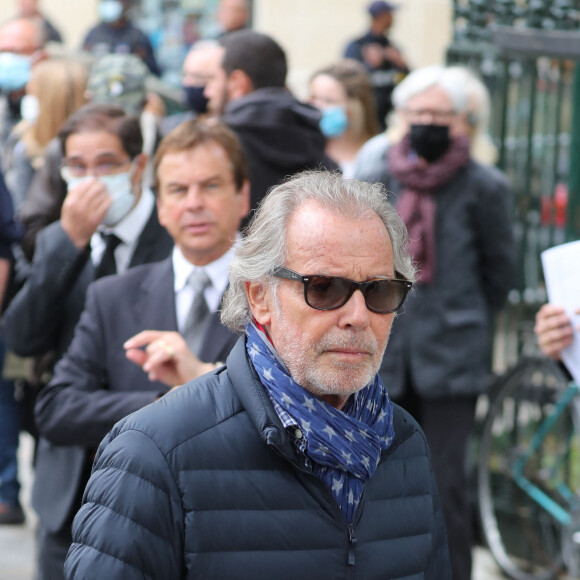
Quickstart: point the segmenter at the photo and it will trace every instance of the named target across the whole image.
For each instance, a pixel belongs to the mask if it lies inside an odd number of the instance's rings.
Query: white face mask
[[[136,197],[133,191],[133,187],[131,179],[132,171],[113,175],[97,177],[105,185],[112,200],[111,205],[107,211],[101,223],[108,227],[112,227],[121,221],[131,210],[135,203]],[[67,188],[69,191],[74,187],[91,178],[91,176],[69,178],[67,182]]]
[[[131,180],[132,171],[123,173],[99,177],[99,179],[106,187],[112,199],[112,203],[102,221],[102,224],[109,227],[113,226],[123,219],[130,211],[133,207],[135,203],[135,197]]]
[[[32,124],[36,123],[39,115],[39,102],[37,96],[27,94],[23,96],[21,101],[20,110],[22,119]]]
[[[93,178],[91,176],[77,177],[72,177],[66,178],[62,176],[67,185],[67,192],[69,191],[78,185]]]

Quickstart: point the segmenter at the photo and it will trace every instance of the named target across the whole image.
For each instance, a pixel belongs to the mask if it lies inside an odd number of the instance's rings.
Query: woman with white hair
[[[470,69],[460,66],[454,66],[446,69],[449,76],[457,75],[457,82],[464,83],[468,99],[467,103],[466,130],[467,134],[470,138],[470,152],[473,159],[484,164],[495,164],[498,157],[498,152],[488,133],[490,124],[491,104],[490,96],[486,86]],[[396,111],[391,115],[388,129],[366,142],[358,152],[354,165],[354,178],[365,181],[375,181],[376,176],[383,173],[387,154],[389,147],[400,140],[404,136],[405,124],[401,119],[401,115]]]
[[[464,467],[467,441],[474,421],[476,399],[487,387],[490,368],[492,317],[502,306],[510,288],[515,262],[510,217],[508,187],[502,175],[493,168],[479,164],[471,158],[468,115],[469,95],[465,78],[455,70],[429,66],[411,73],[393,92],[393,101],[401,116],[404,137],[389,148],[381,177],[407,227],[411,238],[410,251],[419,270],[417,287],[406,303],[404,314],[395,320],[389,346],[390,356],[385,358],[381,373],[392,397],[415,416],[425,431],[430,447],[446,520],[454,580],[469,580],[471,576],[471,526]]]

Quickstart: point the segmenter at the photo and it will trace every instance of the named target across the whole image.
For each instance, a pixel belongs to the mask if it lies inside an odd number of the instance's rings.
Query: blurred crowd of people
[[[18,0],[18,14],[0,27],[0,292],[4,302],[0,348],[4,371],[0,386],[0,524],[22,524],[16,456],[20,428],[27,428],[37,439],[32,504],[39,516],[36,580],[59,580],[73,538],[71,529],[100,442],[118,420],[160,398],[173,389],[223,364],[239,335],[222,325],[219,316],[235,245],[270,188],[307,169],[339,172],[343,178],[383,184],[410,234],[410,252],[420,274],[394,324],[389,349],[379,372],[391,398],[411,413],[425,431],[442,502],[454,580],[468,580],[471,575],[471,522],[464,469],[467,441],[474,421],[476,397],[486,390],[490,369],[493,317],[504,305],[515,268],[508,183],[494,167],[495,151],[488,136],[490,104],[486,88],[473,72],[460,67],[434,66],[413,70],[387,36],[397,7],[382,0],[368,4],[369,32],[345,45],[344,55],[311,74],[306,103],[297,99],[287,87],[287,55],[275,38],[250,30],[248,4],[243,0],[221,0],[217,16],[224,32],[193,44],[183,63],[183,86],[171,91],[155,78],[161,71],[148,37],[130,22],[131,0],[97,0],[100,22],[85,35],[80,56],[51,56],[46,43],[63,41],[59,32],[42,14],[37,0]]]

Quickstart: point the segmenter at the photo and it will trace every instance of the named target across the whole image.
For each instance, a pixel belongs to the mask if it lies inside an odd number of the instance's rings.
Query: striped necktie
[[[204,270],[195,270],[188,278],[188,285],[192,288],[193,292],[192,304],[186,318],[183,333],[183,337],[191,351],[198,357],[201,350],[205,336],[206,327],[209,321],[210,312],[204,296],[204,290],[212,283]]]

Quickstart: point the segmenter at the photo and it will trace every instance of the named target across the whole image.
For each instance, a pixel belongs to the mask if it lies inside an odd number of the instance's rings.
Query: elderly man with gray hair
[[[68,579],[147,577],[151,579],[214,578],[227,579],[416,578],[446,580],[451,578],[444,523],[425,438],[418,424],[401,408],[392,404],[378,373],[393,320],[412,286],[415,271],[406,249],[406,231],[380,185],[365,184],[325,172],[303,172],[272,190],[261,205],[237,251],[231,269],[229,289],[224,300],[222,321],[233,330],[244,332],[224,366],[188,384],[118,423],[100,446],[82,507],[74,521],[74,539],[65,568]]]

